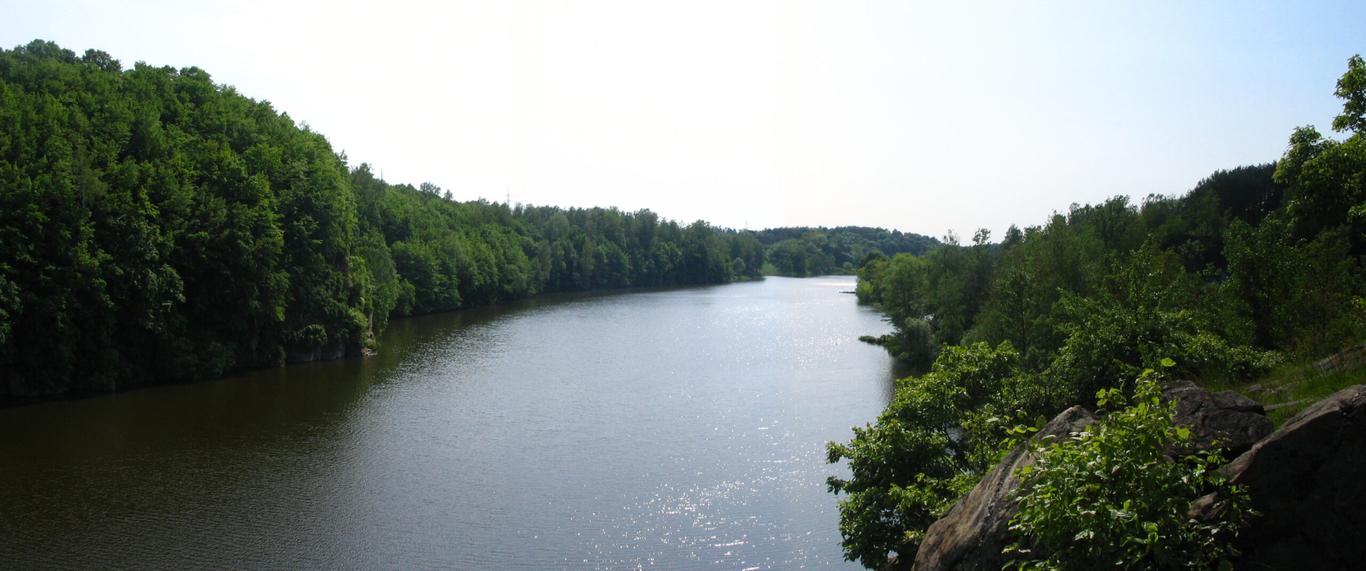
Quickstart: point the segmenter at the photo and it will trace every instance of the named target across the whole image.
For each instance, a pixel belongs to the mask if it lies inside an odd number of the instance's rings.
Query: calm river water
[[[856,336],[889,331],[877,313],[855,304],[853,277],[767,280],[713,287],[558,298],[393,322],[378,357],[285,367],[221,380],[132,391],[109,396],[0,409],[0,568],[92,567],[579,569],[779,569],[850,566],[841,558],[835,497],[825,491],[825,478],[842,468],[824,464],[824,442],[849,439],[851,426],[871,421],[888,401],[894,365],[881,349],[861,343]]]

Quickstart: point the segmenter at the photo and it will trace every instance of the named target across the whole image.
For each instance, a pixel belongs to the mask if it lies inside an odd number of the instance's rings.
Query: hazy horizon
[[[935,236],[987,227],[997,240],[1008,225],[1039,225],[1050,212],[1116,195],[1180,194],[1215,170],[1277,160],[1293,127],[1312,123],[1327,134],[1340,105],[1331,90],[1351,54],[1365,52],[1366,7],[1345,2],[1312,5],[1136,3],[1120,6],[1070,2],[969,6],[890,2],[476,3],[430,6],[401,2],[328,4],[325,10],[294,2],[206,4],[49,2],[38,5],[5,1],[0,43],[7,49],[41,38],[75,51],[101,49],[122,62],[200,68],[249,97],[265,101],[324,135],[355,165],[368,162],[390,182],[438,184],[459,199],[584,207],[648,208],[668,218],[750,229],[786,226],[877,226]]]

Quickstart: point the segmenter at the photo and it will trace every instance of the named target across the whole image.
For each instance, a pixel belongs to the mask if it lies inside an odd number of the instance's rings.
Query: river
[[[872,421],[890,398],[895,366],[883,351],[856,338],[890,330],[877,313],[855,303],[851,276],[799,279],[777,278],[721,286],[578,296],[555,296],[497,307],[393,321],[376,357],[290,366],[211,381],[0,409],[0,566],[11,568],[177,568],[736,569],[849,568],[840,554],[836,498],[826,491],[825,478],[844,469],[824,463],[824,442],[850,438],[850,427]]]

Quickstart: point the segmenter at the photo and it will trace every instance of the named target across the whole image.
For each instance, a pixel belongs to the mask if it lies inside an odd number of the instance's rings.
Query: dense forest
[[[321,136],[272,108],[213,82],[204,70],[135,65],[129,70],[105,53],[92,50],[80,56],[47,41],[0,52],[0,259],[0,400],[115,389],[132,385],[212,377],[237,369],[356,354],[372,346],[389,318],[494,303],[544,292],[716,283],[759,276],[765,249],[753,233],[661,220],[654,212],[511,206],[483,201],[459,202],[434,185],[393,185],[377,178],[367,165],[352,167]]]
[[[1277,367],[1325,356],[1366,338],[1366,63],[1353,56],[1335,91],[1345,104],[1332,126],[1347,137],[1337,141],[1308,126],[1295,129],[1279,162],[1215,172],[1181,197],[1149,196],[1137,205],[1120,196],[1096,205],[1074,206],[1037,226],[1010,229],[998,244],[982,229],[966,244],[951,239],[924,254],[872,258],[858,270],[860,301],[877,304],[896,328],[877,342],[924,373],[898,381],[895,397],[875,423],[856,430],[851,443],[829,445],[829,461],[849,460],[852,478],[831,478],[830,489],[840,494],[845,554],[875,569],[886,566],[891,553],[904,565],[913,559],[928,526],[946,512],[1022,436],[1069,405],[1112,405],[1139,390],[1136,407],[1114,416],[1119,421],[1146,418],[1158,407],[1143,379],[1155,375],[1228,385],[1256,378]],[[1113,531],[1118,537],[1106,565],[1198,567],[1217,564],[1229,530],[1192,530],[1184,509],[1194,497],[1164,498],[1171,530],[1137,511],[1157,488],[1144,488],[1111,508],[1086,501],[1068,506],[1076,490],[1118,485],[1087,477],[1084,471],[1120,456],[1142,457],[1138,446],[1178,433],[1169,427],[1155,432],[1128,430],[1126,438],[1076,455],[1078,471],[1036,500],[1035,521],[1058,527],[1068,509],[1081,509],[1086,529],[1052,529],[1065,545]],[[1026,561],[1028,568],[1092,568],[1077,561]],[[1211,473],[1203,460],[1177,484],[1198,481]],[[1108,513],[1121,514],[1111,529],[1100,523]]]
[[[760,230],[755,234],[765,247],[768,264],[765,271],[774,274],[798,277],[833,274],[852,274],[871,257],[889,256],[904,253],[921,255],[939,243],[936,239],[918,234],[875,228],[849,226],[830,228],[791,227]]]

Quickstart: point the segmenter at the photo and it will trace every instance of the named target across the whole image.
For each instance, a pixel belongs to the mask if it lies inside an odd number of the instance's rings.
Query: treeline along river
[[[136,566],[143,567],[544,568],[787,569],[802,566],[843,566],[834,496],[826,492],[825,478],[841,468],[824,464],[824,442],[848,438],[850,426],[873,420],[889,399],[895,365],[882,349],[857,342],[857,336],[890,330],[876,312],[856,305],[853,277],[766,280],[719,286],[538,299],[504,306],[395,321],[375,357],[282,367],[225,379],[0,409],[0,561],[17,568]]]

